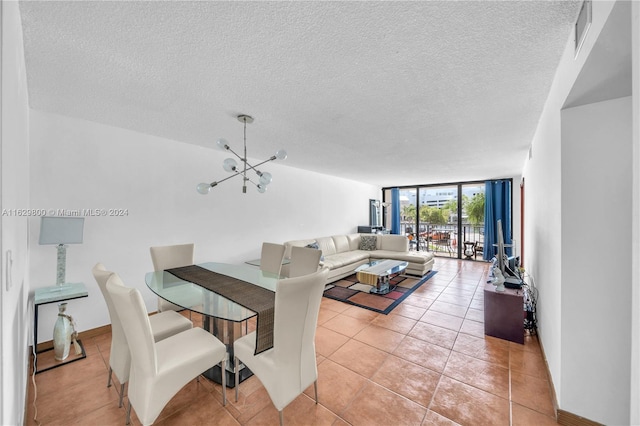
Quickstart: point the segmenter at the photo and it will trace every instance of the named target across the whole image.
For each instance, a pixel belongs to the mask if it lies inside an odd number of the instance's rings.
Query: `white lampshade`
[[[83,242],[83,233],[84,217],[42,217],[40,230],[39,241],[39,245],[56,244],[79,244]]]

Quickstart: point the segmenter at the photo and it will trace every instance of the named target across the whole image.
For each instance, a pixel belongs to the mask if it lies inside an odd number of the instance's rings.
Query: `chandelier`
[[[247,182],[250,182],[256,186],[259,193],[265,193],[267,186],[272,180],[272,175],[267,172],[262,172],[257,168],[266,163],[277,159],[282,160],[286,159],[287,155],[286,151],[282,150],[278,150],[273,156],[255,165],[249,164],[247,160],[246,137],[246,126],[254,121],[253,117],[246,115],[238,115],[237,119],[244,124],[244,149],[243,156],[241,156],[231,149],[227,140],[223,139],[218,139],[216,143],[219,148],[230,152],[236,156],[242,163],[241,168],[238,168],[238,164],[236,160],[232,158],[228,158],[223,161],[223,169],[234,174],[221,180],[208,183],[201,183],[197,185],[197,190],[200,194],[204,195],[208,194],[211,189],[221,183],[236,176],[241,175],[243,179],[243,185],[242,192],[246,194]],[[252,181],[248,174],[252,171],[256,173],[258,179],[258,183]]]

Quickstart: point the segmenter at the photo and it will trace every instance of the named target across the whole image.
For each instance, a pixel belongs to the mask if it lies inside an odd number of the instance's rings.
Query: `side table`
[[[522,344],[524,343],[524,316],[525,318],[523,291],[519,289],[511,289],[507,288],[504,292],[496,292],[494,284],[485,284],[484,293],[484,317],[485,335],[491,336]]]
[[[79,298],[88,297],[88,293],[84,283],[66,283],[59,286],[53,286],[35,289],[34,296],[34,339],[33,343],[34,347],[34,370],[35,374],[65,365],[65,364],[86,358],[86,353],[81,341],[77,340],[82,350],[82,354],[69,361],[59,362],[61,363],[39,370],[37,368],[37,354],[54,349],[51,348],[39,351],[37,349],[38,339],[37,341],[38,325],[38,311],[40,305],[66,301]]]

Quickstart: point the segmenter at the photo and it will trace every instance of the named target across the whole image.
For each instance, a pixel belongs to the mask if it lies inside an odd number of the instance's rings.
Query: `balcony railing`
[[[462,238],[458,238],[458,224],[421,224],[418,232],[414,232],[415,223],[409,222],[401,222],[401,233],[410,237],[410,250],[430,251],[439,256],[458,257],[458,245],[462,243],[461,250],[462,258],[482,259],[482,248],[484,244],[484,224],[475,225],[467,224],[462,224]],[[472,252],[468,250],[473,250],[473,256],[467,256]],[[473,243],[473,247],[469,244],[465,246],[465,243]],[[465,247],[468,251],[465,254]]]

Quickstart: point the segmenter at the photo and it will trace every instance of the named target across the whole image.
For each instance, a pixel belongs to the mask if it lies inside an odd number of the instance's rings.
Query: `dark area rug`
[[[357,282],[356,273],[346,277],[338,281],[327,285],[323,294],[325,297],[381,313],[386,315],[402,302],[403,300],[437,273],[437,271],[431,271],[421,278],[400,275],[391,279],[390,286],[396,286],[392,291],[385,295],[381,295],[369,293],[371,286]]]

